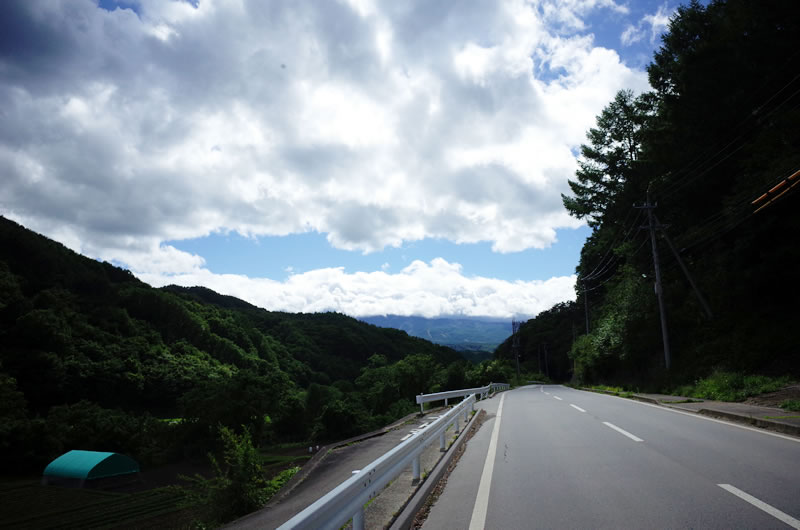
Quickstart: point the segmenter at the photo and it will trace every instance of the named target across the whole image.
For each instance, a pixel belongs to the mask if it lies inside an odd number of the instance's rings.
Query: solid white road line
[[[703,420],[730,426],[762,434],[800,443],[800,438],[781,434],[765,430],[713,418],[697,414],[698,413],[687,412],[664,406],[632,400],[625,400],[626,402],[638,405],[654,408],[662,411],[679,414]],[[625,399],[620,397],[579,390],[580,391],[604,398],[615,399]]]
[[[557,396],[553,396],[554,398],[558,400],[562,400],[563,399]]]
[[[637,442],[643,442],[643,440],[632,434],[608,422],[603,422],[603,424],[607,426],[629,438]]]
[[[581,412],[586,412],[586,410],[582,409],[583,408],[576,406],[578,405],[570,404],[570,406]]]
[[[769,514],[793,528],[800,529],[800,520],[794,518],[789,515],[729,484],[718,484],[718,486],[733,494],[754,506]]]
[[[490,489],[496,452],[497,448],[501,419],[503,405],[506,394],[503,393],[498,408],[487,454],[480,481],[479,488],[471,518],[469,530],[484,530],[488,507]]]

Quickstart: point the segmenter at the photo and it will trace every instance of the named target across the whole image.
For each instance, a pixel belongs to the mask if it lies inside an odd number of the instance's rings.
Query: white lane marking
[[[424,430],[425,430],[426,427],[430,425],[430,422],[426,422],[409,431],[411,432],[405,436],[401,438],[401,441],[404,441],[413,436]]]
[[[637,442],[643,442],[643,440],[632,434],[608,422],[603,422],[603,424],[607,426],[629,438]]]
[[[498,408],[487,454],[480,481],[479,488],[471,518],[469,530],[483,530],[485,525],[488,507],[489,497],[494,464],[498,441],[503,404],[507,394],[503,393]]]
[[[553,396],[554,398],[558,400],[562,400],[563,399],[557,396]]]
[[[546,395],[550,395],[550,393],[549,392],[545,392]]]
[[[793,437],[761,429],[751,427],[727,421],[717,419],[693,413],[687,412],[664,406],[626,399],[625,402],[650,407],[663,411],[680,414],[691,417],[734,427],[791,441],[800,443],[800,438]],[[589,393],[596,396],[613,399],[625,399],[614,396],[581,390],[581,392]]]
[[[735,487],[729,484],[718,484],[718,486],[733,494],[754,506],[769,514],[793,528],[800,529],[800,520],[796,519],[776,508],[758,499]]]
[[[581,412],[585,412],[587,411],[578,406],[573,404],[570,404],[570,406]]]

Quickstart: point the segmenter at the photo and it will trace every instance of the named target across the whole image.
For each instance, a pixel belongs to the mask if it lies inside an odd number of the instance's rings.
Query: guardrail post
[[[364,519],[364,510],[363,505],[353,516],[353,530],[365,530]]]
[[[465,429],[468,422],[468,412],[465,407],[463,414],[465,425]]]
[[[460,426],[459,417],[457,414],[454,419],[454,425],[455,429],[454,433],[457,435],[458,435],[460,431]]]
[[[412,483],[416,483],[419,482],[421,476],[420,469],[420,463],[419,454],[413,459],[412,474]]]
[[[424,413],[424,403],[422,402],[420,402],[420,414],[423,415]],[[419,395],[422,396],[422,394]]]
[[[446,451],[445,442],[445,434],[443,431],[440,435],[440,452],[444,452]]]
[[[448,405],[448,398],[445,398],[445,407],[449,406]]]

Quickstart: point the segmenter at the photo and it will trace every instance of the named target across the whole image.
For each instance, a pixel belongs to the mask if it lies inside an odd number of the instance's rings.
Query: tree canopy
[[[566,325],[559,337],[573,346],[559,349],[574,363],[574,377],[584,380],[660,386],[693,380],[717,369],[769,374],[800,373],[792,323],[798,311],[791,305],[798,291],[789,266],[800,258],[800,248],[794,243],[800,226],[796,213],[800,160],[800,75],[800,12],[795,2],[775,2],[768,6],[743,0],[715,0],[705,6],[695,1],[678,8],[647,71],[653,91],[638,95],[621,90],[597,118],[597,125],[589,131],[570,196],[563,197],[565,207],[575,218],[586,219],[593,230],[581,252],[576,291],[581,309],[588,309],[591,330],[586,334],[582,310],[564,314],[581,333],[569,338]],[[663,291],[674,366],[668,373],[664,366],[659,315],[654,292],[654,267],[645,205],[653,207],[663,277]],[[675,249],[714,315],[708,320],[699,299],[671,248]],[[523,328],[523,337],[540,327],[552,315],[543,314]]]

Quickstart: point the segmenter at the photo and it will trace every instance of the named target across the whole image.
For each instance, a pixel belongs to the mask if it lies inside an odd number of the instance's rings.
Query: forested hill
[[[563,198],[567,210],[593,227],[578,264],[577,302],[545,314],[523,326],[523,362],[533,363],[542,344],[550,342],[557,366],[575,368],[575,376],[582,381],[662,386],[677,385],[717,371],[800,375],[797,265],[800,261],[800,185],[800,2],[784,1],[766,3],[732,0],[682,6],[675,14],[647,72],[654,91],[639,95],[623,90],[604,108],[581,151],[580,167],[570,184],[571,193]],[[660,262],[671,366],[667,371],[655,283],[649,212],[652,218]],[[698,290],[694,290],[675,256],[679,255]],[[500,349],[502,357],[512,356],[509,342]],[[586,335],[586,303],[590,332]]]
[[[454,351],[393,329],[380,328],[340,314],[291,314],[265,311],[240,300],[202,288],[152,288],[120,268],[81,256],[0,216],[0,467],[7,470],[36,468],[66,450],[76,448],[126,452],[148,465],[205,453],[213,445],[217,425],[249,429],[256,443],[342,438],[380,426],[416,409],[412,398],[419,393],[502,379],[488,364],[473,367]]]

